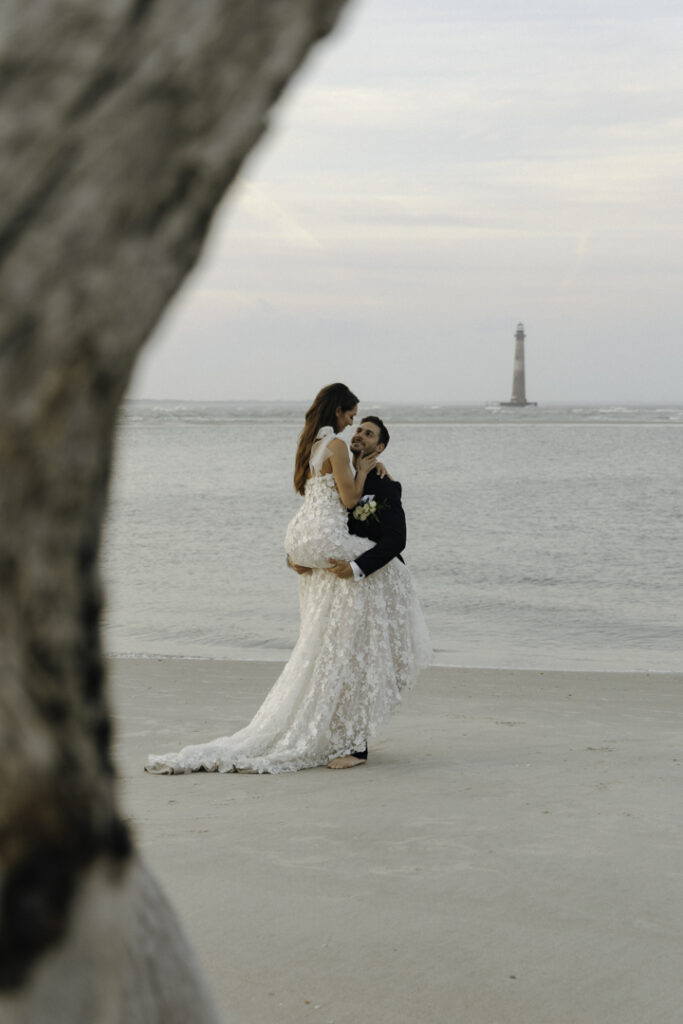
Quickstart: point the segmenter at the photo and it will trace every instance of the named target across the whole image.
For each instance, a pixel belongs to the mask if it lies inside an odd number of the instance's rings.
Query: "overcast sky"
[[[472,403],[510,398],[516,323],[526,324],[527,396],[542,403],[683,403],[683,7],[678,0],[355,0],[334,35],[320,44],[274,111],[270,132],[251,157],[217,214],[200,264],[171,305],[138,367],[134,398],[309,400],[323,384],[343,379],[365,400]]]

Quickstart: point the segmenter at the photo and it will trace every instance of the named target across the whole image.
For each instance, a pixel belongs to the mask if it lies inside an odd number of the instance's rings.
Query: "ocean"
[[[383,416],[392,436],[384,460],[391,475],[401,481],[408,526],[405,560],[412,571],[432,636],[436,664],[475,667],[611,671],[680,672],[683,665],[683,576],[680,565],[683,524],[683,407],[463,407],[377,404],[360,408]],[[299,613],[296,575],[286,567],[282,537],[301,499],[292,490],[293,457],[306,403],[208,402],[126,402],[121,415],[110,505],[102,554],[102,572],[107,592],[103,639],[109,655],[284,661],[297,639]]]

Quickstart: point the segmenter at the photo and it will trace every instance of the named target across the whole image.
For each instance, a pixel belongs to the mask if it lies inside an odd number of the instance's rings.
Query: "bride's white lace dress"
[[[286,529],[285,548],[294,563],[316,567],[311,573],[299,576],[301,629],[291,657],[249,725],[234,734],[148,759],[147,771],[164,774],[200,771],[278,773],[325,765],[333,758],[363,747],[381,728],[432,657],[428,634],[408,568],[396,558],[360,582],[339,579],[324,570],[330,557],[352,560],[373,545],[370,541],[348,534],[346,509],[340,500],[332,475],[320,474],[329,440],[334,436],[331,428],[323,428],[314,444],[310,462],[312,476],[307,480],[302,507]]]

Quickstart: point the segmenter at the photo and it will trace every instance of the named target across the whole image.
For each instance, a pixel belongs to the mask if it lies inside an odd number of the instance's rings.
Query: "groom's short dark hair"
[[[384,423],[379,417],[372,415],[363,416],[361,422],[371,422],[379,428],[379,443],[383,444],[386,449],[390,439],[389,433]]]

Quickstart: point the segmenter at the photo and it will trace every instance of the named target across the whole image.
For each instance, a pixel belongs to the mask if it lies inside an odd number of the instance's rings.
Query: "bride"
[[[289,562],[312,569],[298,576],[301,624],[298,640],[287,664],[250,723],[237,733],[170,753],[150,756],[145,770],[159,775],[200,771],[278,773],[325,765],[364,749],[368,739],[376,735],[431,657],[429,638],[408,569],[397,557],[361,581],[338,578],[329,571],[331,559],[351,561],[374,546],[370,540],[348,533],[347,514],[361,499],[367,475],[376,464],[376,455],[359,457],[355,475],[346,443],[337,435],[353,423],[359,401],[344,384],[333,384],[321,389],[307,413],[296,456],[294,482],[304,501],[286,530],[285,547]]]

